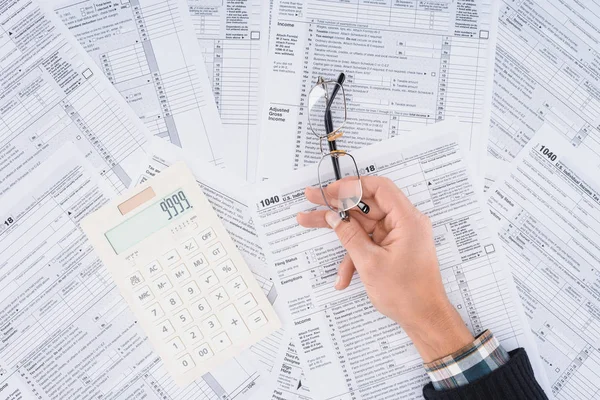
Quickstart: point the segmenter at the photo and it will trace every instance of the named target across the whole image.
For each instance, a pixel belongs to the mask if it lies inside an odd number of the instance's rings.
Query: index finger
[[[361,199],[370,206],[371,211],[364,216],[370,219],[379,220],[390,214],[401,217],[415,211],[415,207],[393,181],[386,177],[368,176],[362,176],[361,181],[363,194]],[[306,188],[305,193],[308,200],[315,204],[326,205],[321,192],[320,188]],[[331,191],[335,191],[335,187],[341,181],[336,181],[329,185]]]

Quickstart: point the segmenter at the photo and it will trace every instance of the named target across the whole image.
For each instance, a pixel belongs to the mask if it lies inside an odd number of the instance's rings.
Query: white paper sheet
[[[600,163],[600,156],[582,144],[575,148],[565,135],[549,125],[544,125],[520,153],[509,173],[490,190],[491,196],[488,201],[492,215],[500,224],[499,232],[531,328],[534,333],[541,357],[556,399],[596,399],[600,390],[600,256],[600,183],[595,169]]]
[[[549,124],[568,138],[573,145],[583,144],[600,155],[600,84],[598,80],[600,57],[600,5],[596,2],[567,2],[559,0],[527,1],[504,0],[501,7],[496,62],[496,71],[488,152],[490,156],[506,161],[504,168],[513,160],[543,124]]]
[[[273,266],[279,291],[287,293],[287,302],[299,342],[300,357],[306,361],[306,372],[314,398],[331,399],[421,398],[422,387],[428,380],[419,355],[409,339],[396,323],[384,317],[373,308],[357,275],[345,291],[336,291],[333,286],[338,265],[345,253],[334,233],[323,229],[305,229],[296,224],[295,213],[313,208],[303,196],[304,187],[318,185],[316,166],[310,166],[289,175],[284,179],[271,179],[258,185],[251,202],[257,227],[269,265]],[[403,137],[389,140],[354,152],[358,165],[374,175],[386,176],[395,181],[417,207],[431,218],[442,277],[451,302],[474,334],[490,329],[508,350],[523,346],[531,356],[538,380],[544,385],[545,377],[498,239],[485,220],[489,217],[486,205],[479,199],[480,187],[474,184],[458,142],[457,133],[466,134],[468,140],[469,126],[444,122]]]
[[[268,8],[263,0],[225,0],[221,2],[210,2],[199,0],[187,0],[196,36],[202,49],[206,67],[212,87],[215,100],[224,128],[224,136],[227,142],[227,151],[234,155],[228,170],[251,182],[255,179],[258,151],[259,129],[258,124],[263,90],[261,68],[266,59],[268,48]]]
[[[262,118],[259,172],[261,178],[269,177],[277,170],[289,171],[318,161],[321,156],[317,139],[310,131],[308,122],[307,97],[318,76],[335,80],[341,71],[347,74],[345,87],[348,100],[348,123],[339,144],[340,148],[353,149],[396,136],[450,117],[457,117],[469,124],[470,146],[478,162],[486,153],[493,75],[493,64],[497,22],[498,2],[489,0],[445,2],[428,1],[412,2],[379,2],[320,0],[274,1],[268,63],[264,66],[269,75]]]
[[[152,134],[194,152],[199,159],[218,165],[223,164],[225,155],[222,139],[222,129],[218,113],[212,98],[210,86],[199,47],[195,39],[185,0],[123,0],[119,2],[98,3],[92,0],[42,0],[52,7],[111,82],[132,108]]]
[[[43,162],[66,141],[73,141],[94,167],[118,192],[131,184],[131,174],[146,156],[142,148],[149,134],[139,120],[106,79],[102,73],[51,10],[42,10],[35,1],[18,0],[0,3],[0,196]]]
[[[312,400],[316,398],[311,395],[310,384],[304,373],[303,366],[296,349],[295,338],[287,346],[283,346],[278,349],[278,354],[271,374],[267,381],[263,383],[263,386],[255,398],[257,400]]]

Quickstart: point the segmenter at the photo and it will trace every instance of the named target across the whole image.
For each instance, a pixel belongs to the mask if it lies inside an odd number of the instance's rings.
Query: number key
[[[194,343],[204,338],[199,327],[197,326],[193,326],[193,327],[189,329],[185,332],[186,336],[188,342],[193,344]]]
[[[178,364],[181,372],[186,372],[191,369],[195,367],[195,364],[193,360],[189,354],[186,354],[178,360]]]
[[[193,318],[187,310],[183,310],[178,313],[177,314],[174,320],[176,324],[179,328],[184,327],[193,322]]]
[[[204,328],[207,332],[212,333],[217,331],[221,328],[221,324],[217,317],[214,314],[209,317],[202,322]]]
[[[176,337],[170,341],[168,345],[169,349],[173,354],[177,354],[184,350],[185,350],[185,346],[179,337]]]
[[[201,292],[200,288],[198,286],[195,281],[192,281],[185,285],[183,291],[187,299],[191,299],[200,294]]]
[[[169,310],[173,310],[183,305],[183,303],[181,299],[176,292],[173,292],[166,297],[165,301]]]
[[[214,355],[214,354],[211,349],[207,343],[205,343],[199,346],[195,351],[195,353],[199,358],[203,360],[208,359]]]
[[[175,331],[170,321],[169,320],[165,320],[160,324],[158,326],[158,330],[159,334],[163,339],[167,338],[172,335]]]
[[[162,317],[164,315],[164,311],[158,303],[155,303],[147,309],[147,314],[153,321],[158,319]]]
[[[211,311],[211,307],[210,306],[205,298],[203,298],[193,305],[193,310],[198,317],[199,317]]]

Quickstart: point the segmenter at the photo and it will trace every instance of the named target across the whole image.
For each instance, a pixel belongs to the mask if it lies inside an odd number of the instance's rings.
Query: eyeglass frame
[[[342,179],[340,166],[338,158],[340,154],[349,156],[353,163],[355,168],[361,191],[359,199],[355,206],[362,212],[366,214],[370,211],[370,207],[366,203],[362,202],[362,184],[360,178],[360,174],[357,163],[353,156],[344,150],[338,150],[336,140],[343,135],[342,128],[346,125],[347,117],[347,106],[345,92],[343,85],[346,77],[343,71],[338,77],[338,81],[325,81],[320,75],[317,80],[317,84],[313,87],[309,93],[309,98],[312,91],[318,87],[323,87],[327,103],[324,115],[325,132],[329,132],[325,136],[319,135],[313,127],[311,119],[309,114],[309,126],[311,130],[319,139],[320,150],[323,155],[319,163],[319,168],[326,156],[331,156],[332,164],[334,170],[335,180],[338,181]],[[341,88],[344,107],[344,119],[341,125],[334,130],[331,111],[331,107],[339,90]],[[324,200],[330,209],[334,209],[327,200],[320,174],[318,176],[320,189]],[[348,210],[337,210],[342,220],[348,222],[350,217]],[[326,89],[326,84],[334,84],[335,86],[329,99],[328,93]],[[324,153],[322,143],[323,139],[327,140],[329,152]]]

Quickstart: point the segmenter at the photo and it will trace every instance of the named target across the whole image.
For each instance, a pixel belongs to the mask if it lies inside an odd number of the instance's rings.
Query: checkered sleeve
[[[486,330],[475,339],[474,342],[443,358],[424,364],[426,370],[436,390],[446,390],[466,385],[488,374],[509,361],[509,356],[491,332],[492,331]]]

